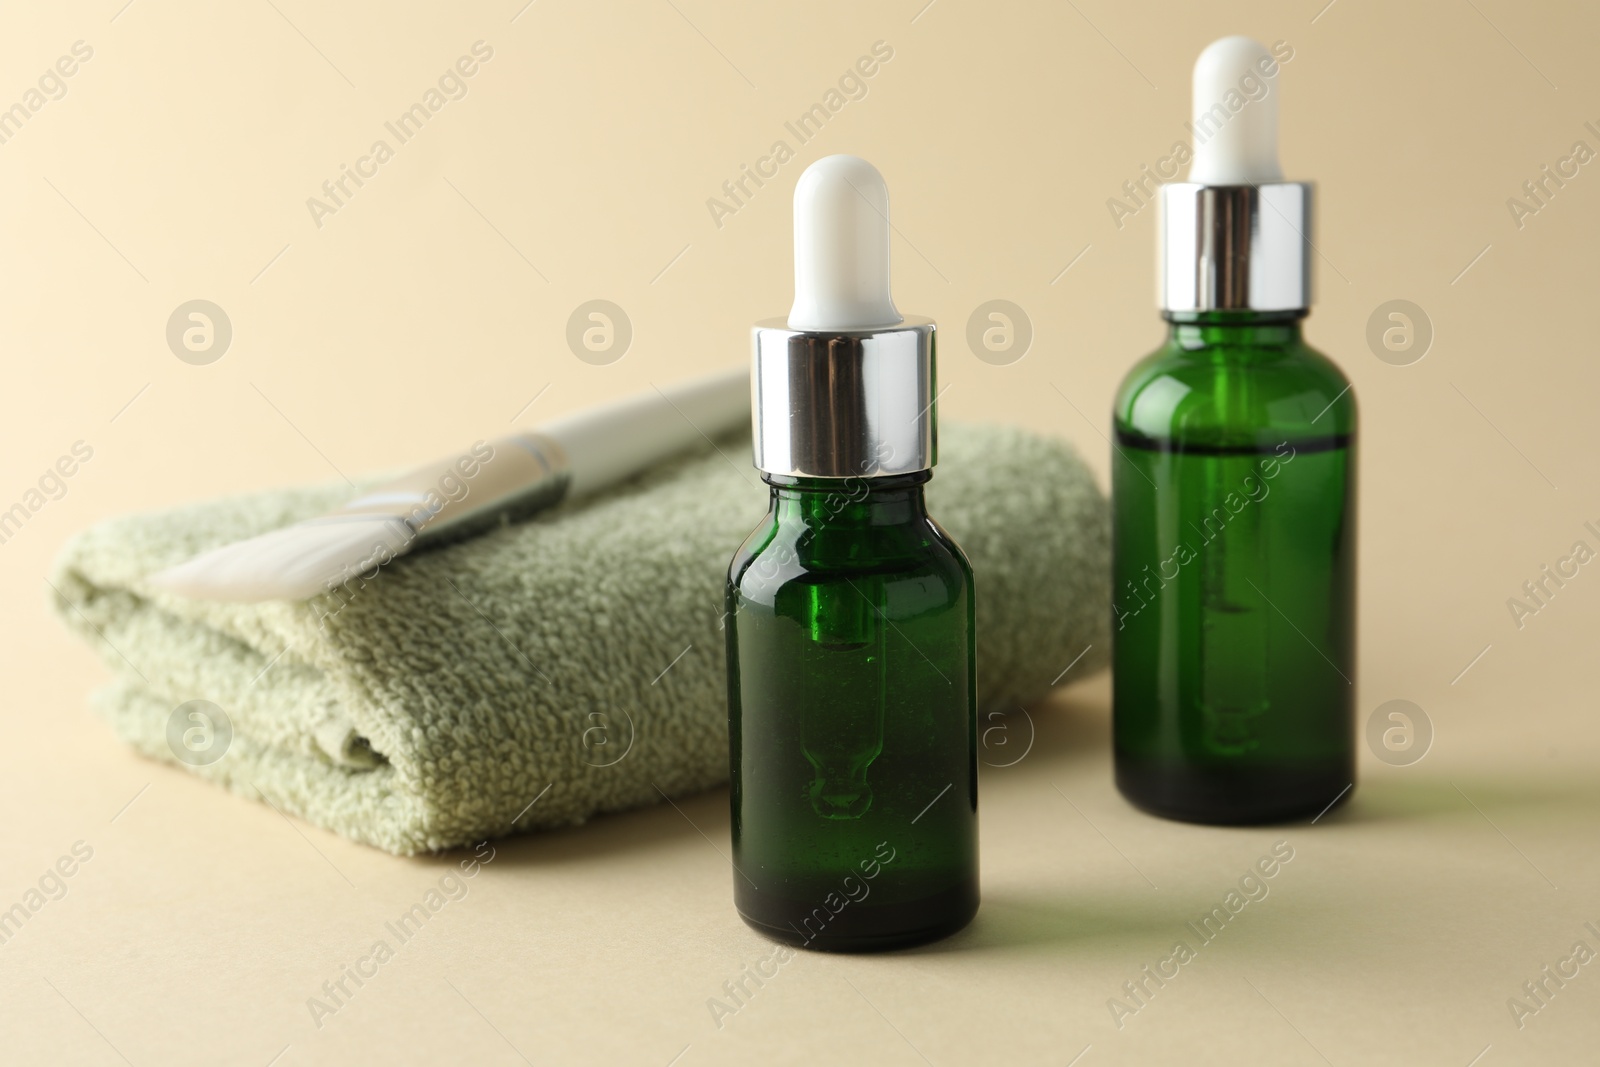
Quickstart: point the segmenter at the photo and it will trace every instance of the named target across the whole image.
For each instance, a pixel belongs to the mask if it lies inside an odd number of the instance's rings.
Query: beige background
[[[1505,201],[1600,125],[1599,14],[1590,5],[1438,0],[1422,3],[976,3],[966,0],[737,5],[700,0],[405,5],[97,0],[0,14],[0,108],[17,101],[80,39],[94,54],[0,149],[0,329],[8,372],[0,434],[0,508],[14,503],[79,439],[95,455],[1,550],[7,743],[0,750],[0,906],[9,906],[80,839],[94,856],[0,953],[0,1025],[7,1062],[108,1064],[409,1062],[714,1064],[738,1062],[1532,1064],[1593,1062],[1600,1037],[1600,964],[1590,964],[1519,1031],[1505,1002],[1600,920],[1595,708],[1600,563],[1586,568],[1519,631],[1505,601],[1598,524],[1593,313],[1600,163],[1590,163],[1519,229]],[[984,910],[967,933],[921,952],[866,959],[799,956],[719,1030],[706,1001],[769,949],[731,910],[723,792],[499,847],[493,863],[337,1015],[314,1027],[306,1003],[458,858],[396,860],[219,792],[120,749],[84,702],[107,671],[47,616],[43,576],[62,539],[102,516],[422,459],[495,431],[745,358],[747,324],[789,306],[789,194],[802,166],[823,153],[857,151],[879,164],[893,191],[897,301],[942,322],[943,417],[1010,420],[1075,441],[1103,476],[1113,384],[1163,331],[1152,306],[1154,210],[1114,224],[1105,202],[1183,134],[1191,59],[1211,38],[1236,31],[1294,47],[1281,79],[1285,171],[1320,182],[1320,301],[1307,331],[1355,380],[1364,418],[1360,715],[1401,697],[1424,708],[1438,736],[1420,764],[1389,768],[1366,752],[1353,804],[1315,825],[1225,831],[1168,824],[1131,811],[1109,783],[1107,679],[1086,681],[1031,712],[1038,737],[1022,762],[983,773]],[[1105,1004],[1280,838],[1297,850],[1271,890],[1119,1032]],[[881,39],[894,56],[769,185],[718,228],[705,203]],[[494,52],[452,102],[319,229],[305,205],[479,39]],[[594,297],[625,307],[636,333],[626,357],[606,367],[579,362],[562,340],[571,310]],[[1036,331],[1027,356],[1006,367],[979,362],[963,341],[968,315],[992,297],[1019,303]],[[1422,306],[1437,335],[1425,359],[1403,368],[1378,361],[1363,339],[1373,309],[1394,298]],[[225,308],[236,336],[210,366],[181,363],[163,340],[174,307],[199,297]]]

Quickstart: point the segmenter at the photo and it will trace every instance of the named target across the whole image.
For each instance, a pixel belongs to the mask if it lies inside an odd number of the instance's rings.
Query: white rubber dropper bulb
[[[1207,185],[1243,185],[1282,181],[1282,173],[1278,160],[1278,95],[1275,77],[1268,77],[1264,71],[1275,71],[1277,62],[1265,46],[1246,36],[1231,36],[1217,40],[1204,49],[1196,61],[1193,74],[1192,131],[1195,137],[1194,154],[1187,181]],[[1251,86],[1265,87],[1264,95],[1251,99]]]
[[[888,192],[884,179],[875,167],[859,157],[840,154],[817,159],[799,178],[794,195],[794,234],[795,298],[787,323],[790,329],[808,331],[853,331],[895,326],[904,320],[893,304],[890,290]]]

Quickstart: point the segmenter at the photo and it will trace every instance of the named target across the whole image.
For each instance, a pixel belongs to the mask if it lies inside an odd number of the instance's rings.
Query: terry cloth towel
[[[348,486],[266,492],[108,521],[83,532],[62,551],[52,580],[58,614],[99,652],[115,676],[94,702],[122,738],[148,756],[189,765],[193,773],[348,837],[400,855],[438,850],[512,832],[580,824],[594,814],[632,808],[716,786],[728,778],[722,589],[730,556],[765,513],[767,489],[749,463],[748,437],[662,465],[614,491],[457,544],[404,557],[367,579],[306,602],[235,604],[187,601],[148,588],[143,577],[212,547],[326,512],[350,497]],[[975,569],[979,711],[1006,711],[1042,696],[1076,656],[1075,678],[1104,665],[1109,643],[1109,514],[1105,499],[1070,446],[1008,427],[946,425],[928,497],[930,511],[966,551]],[[190,701],[207,701],[223,713],[194,718]]]

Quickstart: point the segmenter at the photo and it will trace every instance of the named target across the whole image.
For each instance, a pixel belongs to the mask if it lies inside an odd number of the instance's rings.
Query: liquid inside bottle
[[[1170,342],[1130,372],[1117,399],[1114,468],[1114,730],[1117,783],[1129,800],[1159,815],[1204,822],[1264,822],[1319,814],[1354,783],[1355,535],[1354,399],[1341,372],[1300,340],[1298,314],[1214,313],[1175,318]]]
[[[770,937],[807,947],[850,951],[893,947],[938,938],[966,924],[977,909],[976,722],[971,571],[961,553],[926,515],[921,496],[927,473],[872,479],[773,479],[772,512],[733,560],[727,590],[733,845],[735,900],[743,919]]]

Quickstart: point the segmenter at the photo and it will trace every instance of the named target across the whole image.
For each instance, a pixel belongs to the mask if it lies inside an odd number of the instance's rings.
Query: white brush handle
[[[462,465],[465,457],[423,466],[348,503],[324,520],[341,521],[357,515],[387,514],[402,519],[428,544],[476,533],[506,520],[519,521],[564,500],[593,495],[663,460],[732,430],[749,421],[749,371],[742,368],[659,389],[571,415],[536,430],[474,447],[484,462]],[[441,494],[437,487],[454,480],[456,492]],[[472,481],[451,478],[456,471]]]
[[[595,493],[643,470],[662,459],[729,432],[749,423],[751,398],[748,367],[701,377],[666,389],[654,388],[636,396],[557,419],[539,428],[539,433],[558,442],[570,463],[569,498]]]
[[[473,534],[507,521],[525,518],[564,499],[605,489],[671,456],[749,423],[749,369],[739,368],[648,393],[555,421],[538,431],[475,444],[469,452],[417,468],[362,495],[329,514],[211,550],[147,578],[152,587],[194,598],[241,602],[308,598],[370,571],[422,543],[436,543]]]

